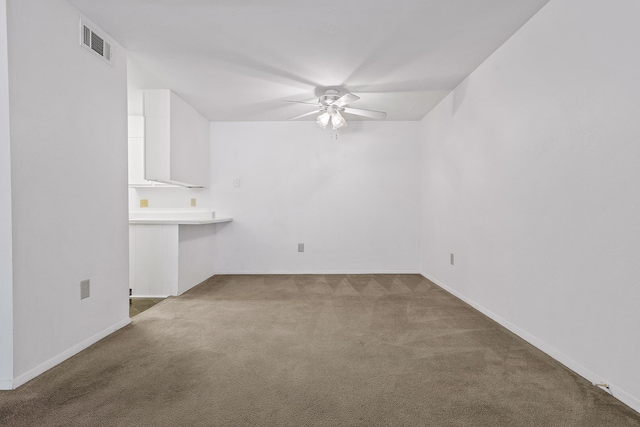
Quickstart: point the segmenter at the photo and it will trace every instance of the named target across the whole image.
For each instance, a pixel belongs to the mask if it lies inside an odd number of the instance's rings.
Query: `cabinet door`
[[[149,116],[145,118],[145,178],[151,181],[168,182],[172,182],[171,169],[171,160],[170,155],[171,151],[170,130],[170,118],[161,116]]]
[[[144,116],[129,116],[128,137],[128,181],[129,185],[136,185],[145,184],[145,169],[144,164],[145,160],[144,151]]]
[[[176,95],[171,92],[171,120],[170,124],[171,142],[171,179],[175,181],[196,184],[203,187],[208,187],[209,183],[210,159],[210,122],[192,107]]]

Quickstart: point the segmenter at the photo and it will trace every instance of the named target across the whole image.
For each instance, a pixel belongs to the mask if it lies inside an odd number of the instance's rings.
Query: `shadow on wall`
[[[468,84],[468,79],[464,79],[454,90],[453,93],[452,112],[452,116],[454,116],[462,105],[466,97]]]

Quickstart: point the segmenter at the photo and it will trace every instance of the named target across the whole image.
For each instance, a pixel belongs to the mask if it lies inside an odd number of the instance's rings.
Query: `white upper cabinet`
[[[143,116],[128,116],[128,143],[129,179],[128,181],[130,186],[137,186],[147,184],[149,183],[145,181],[144,166],[144,134],[145,122]]]
[[[145,176],[146,180],[161,182],[189,187],[208,187],[209,183],[210,157],[210,124],[208,120],[169,89],[144,90],[145,142]]]

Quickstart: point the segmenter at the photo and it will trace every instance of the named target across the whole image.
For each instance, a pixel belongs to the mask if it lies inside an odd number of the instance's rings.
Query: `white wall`
[[[338,140],[330,139],[331,131],[321,129],[311,121],[289,122],[212,123],[211,199],[218,216],[233,216],[234,222],[216,225],[215,269],[217,273],[410,272],[418,272],[419,217],[417,196],[419,176],[419,122],[351,122],[349,128],[339,133]],[[305,253],[297,253],[297,243],[305,243]],[[234,187],[234,179],[241,179],[241,187]]]
[[[6,12],[6,0],[0,0],[0,389],[11,389],[13,379],[13,291],[12,268],[12,226],[11,203],[11,174],[10,151],[10,133],[8,87],[7,29]]]
[[[116,43],[114,68],[79,46],[78,24],[81,14],[65,0],[8,0],[9,54],[9,88],[11,115],[11,161],[13,205],[14,343],[14,385],[18,385],[68,357],[105,335],[128,322],[127,121],[126,77],[126,57],[123,48]],[[91,297],[80,301],[80,282],[84,279],[91,279]]]
[[[191,198],[197,198],[197,209],[213,209],[218,217],[233,216],[234,222],[207,226],[181,227],[180,236],[181,289],[191,282],[197,283],[214,273],[415,272],[419,270],[418,228],[419,148],[420,122],[353,122],[338,134],[338,140],[329,138],[333,131],[320,129],[314,122],[291,122],[211,123],[211,189],[163,188],[133,188],[129,190],[130,209],[139,210],[139,199],[148,199],[150,208],[189,208]],[[297,253],[297,243],[305,243],[305,253]],[[242,185],[236,189],[232,183],[238,177]],[[194,274],[192,278],[184,275],[188,271]]]
[[[191,199],[195,197],[197,205],[195,209],[212,209],[216,206],[211,197],[209,189],[201,188],[171,187],[133,187],[129,189],[129,209],[133,211],[139,211],[147,208],[140,208],[140,199],[144,199],[148,200],[148,209],[162,208],[183,209],[191,209]]]
[[[640,119],[640,43],[640,28],[637,24],[640,6],[636,0],[553,0],[425,118],[422,164],[422,271],[505,324],[592,381],[608,382],[614,395],[640,411],[639,333],[640,269]],[[448,264],[451,251],[456,255],[455,267]]]

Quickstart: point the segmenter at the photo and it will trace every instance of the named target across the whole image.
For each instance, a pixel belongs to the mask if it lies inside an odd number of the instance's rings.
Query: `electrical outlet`
[[[140,199],[140,208],[148,208],[148,199]]]
[[[450,253],[450,265],[454,265],[454,254],[452,253]]]
[[[334,132],[331,132],[330,135],[330,139],[335,140],[337,141],[338,137],[338,134]]]
[[[233,184],[234,187],[240,187],[241,185],[241,181],[238,177],[238,179],[234,179]]]
[[[298,243],[298,252],[304,252],[304,243]]]
[[[90,280],[88,279],[87,280],[83,280],[80,282],[81,292],[81,296],[80,294],[81,299],[89,298],[90,294]]]
[[[197,201],[197,199],[195,198],[191,198],[191,199],[190,203],[191,207],[196,207]]]

